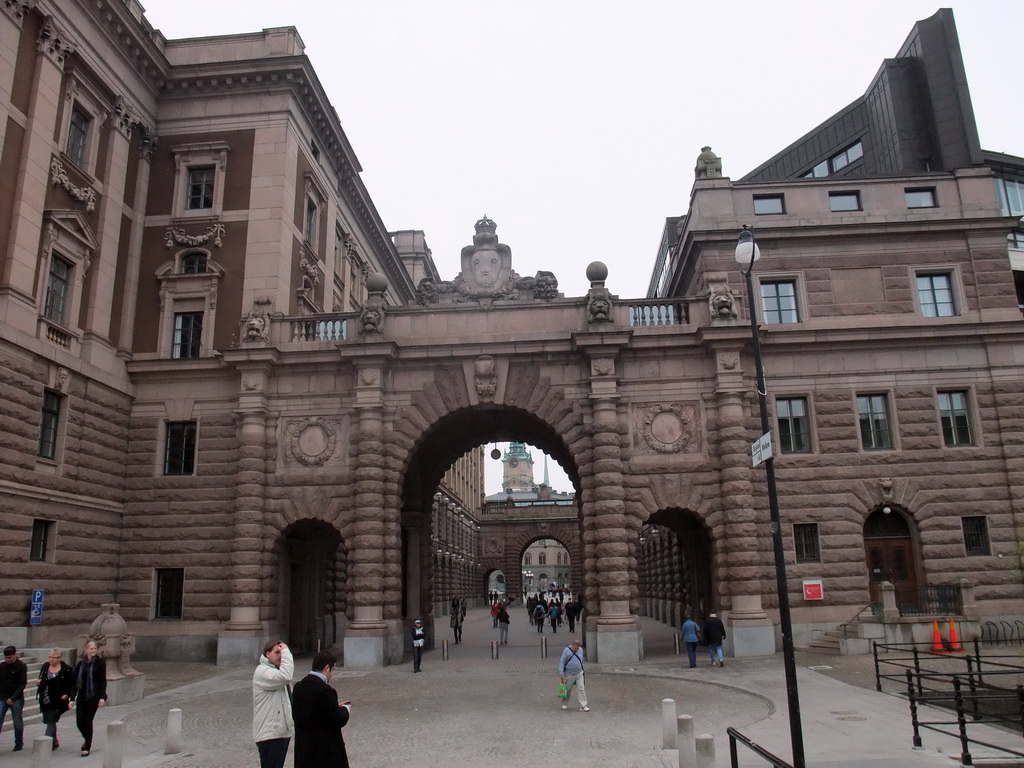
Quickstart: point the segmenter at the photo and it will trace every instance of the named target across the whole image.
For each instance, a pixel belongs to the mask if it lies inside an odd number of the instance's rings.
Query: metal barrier
[[[730,759],[730,764],[732,768],[739,768],[737,744],[742,744],[759,756],[765,759],[774,768],[793,768],[793,766],[754,742],[750,739],[744,736],[735,728],[729,727],[727,733],[729,737]]]

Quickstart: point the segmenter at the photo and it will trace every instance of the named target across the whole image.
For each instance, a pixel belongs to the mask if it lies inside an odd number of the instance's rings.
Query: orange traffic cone
[[[965,651],[960,642],[957,633],[954,620],[951,619],[949,627],[949,651],[954,653],[965,652]]]
[[[929,652],[939,654],[947,653],[947,651],[942,640],[937,620],[933,622],[933,638],[931,647]]]

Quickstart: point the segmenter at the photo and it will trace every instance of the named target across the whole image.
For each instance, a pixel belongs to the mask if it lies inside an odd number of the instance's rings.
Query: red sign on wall
[[[804,600],[823,600],[823,587],[821,579],[813,579],[811,580],[803,580],[803,584]]]

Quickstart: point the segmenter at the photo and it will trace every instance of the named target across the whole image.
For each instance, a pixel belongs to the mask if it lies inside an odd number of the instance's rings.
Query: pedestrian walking
[[[571,600],[565,604],[564,612],[568,625],[569,632],[575,632],[576,608],[576,604]]]
[[[491,605],[490,611],[493,621],[493,627],[497,629],[499,620],[498,617],[499,612],[503,607],[500,602],[496,602]]]
[[[426,639],[426,631],[421,620],[416,618],[412,631],[414,673],[421,672],[421,662],[423,650]]]
[[[76,694],[75,705],[77,727],[84,740],[81,749],[81,757],[90,755],[93,737],[93,722],[98,708],[105,706],[107,698],[106,687],[106,661],[98,655],[98,648],[95,641],[89,641],[86,645],[83,657],[75,667]]]
[[[499,644],[508,644],[508,633],[510,621],[510,617],[504,604],[499,603],[500,609],[497,618],[497,625],[499,629]]]
[[[349,768],[342,729],[349,721],[351,713],[351,701],[339,702],[338,694],[329,683],[337,662],[336,657],[328,651],[319,651],[313,656],[311,672],[294,686],[293,703],[295,731],[295,746],[294,765],[298,768]]]
[[[24,693],[27,682],[27,665],[17,657],[17,650],[15,646],[11,645],[4,648],[4,662],[0,666],[0,731],[2,731],[7,712],[11,712],[14,735],[14,751],[21,751],[23,747],[23,721]]]
[[[546,609],[544,603],[540,601],[538,601],[533,610],[533,620],[539,634],[543,633],[544,622],[546,614]]]
[[[45,728],[44,734],[52,739],[51,749],[58,749],[60,745],[57,736],[57,724],[62,714],[73,707],[76,683],[74,669],[62,660],[60,650],[55,648],[50,651],[47,663],[42,666],[37,680],[37,698]]]
[[[560,657],[558,669],[561,683],[566,685],[566,698],[561,705],[562,710],[568,709],[568,701],[575,685],[581,712],[590,712],[585,687],[584,666],[579,639],[573,638],[571,642],[563,651]]]
[[[692,618],[688,612],[687,617],[680,629],[682,639],[686,646],[690,668],[694,668],[697,666],[696,659],[696,651],[697,645],[700,639],[700,627]]]
[[[561,613],[558,604],[552,599],[547,611],[550,621],[552,629],[552,633],[557,633],[557,627],[560,621],[560,617]]]
[[[253,708],[253,738],[256,743],[260,759],[260,768],[284,768],[287,753],[294,730],[290,686],[294,670],[293,654],[283,642],[272,640],[265,644],[259,663],[254,672],[252,686]]]
[[[463,631],[463,626],[465,615],[465,610],[460,604],[454,608],[450,618],[450,627],[453,631],[455,644],[460,644]]]
[[[707,641],[712,665],[717,665],[724,668],[724,661],[722,645],[726,637],[726,631],[723,622],[713,611],[705,622],[703,633],[703,637]]]

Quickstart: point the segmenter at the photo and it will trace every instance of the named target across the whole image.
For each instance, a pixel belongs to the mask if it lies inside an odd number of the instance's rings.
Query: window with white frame
[[[188,359],[211,356],[214,352],[214,327],[219,287],[224,274],[223,269],[203,251],[192,250],[180,254],[157,269],[156,277],[160,283],[161,313],[157,346],[159,358]]]
[[[43,314],[46,319],[59,325],[66,325],[73,268],[72,264],[64,257],[60,253],[54,252],[51,259],[47,281]]]
[[[175,187],[173,195],[172,216],[176,218],[217,218],[222,214],[224,197],[227,157],[231,146],[226,142],[204,142],[171,147],[175,164]]]
[[[110,113],[112,105],[78,72],[72,72],[66,80],[63,93],[64,103],[64,110],[58,145],[62,151],[64,158],[84,173],[95,176],[98,159],[100,127],[106,115]]]
[[[72,349],[79,338],[78,320],[84,282],[92,254],[98,246],[85,218],[78,210],[49,211],[44,218],[44,233],[39,262],[40,268],[36,297],[40,320],[39,327],[40,337],[66,349]]]
[[[882,393],[857,396],[858,421],[863,449],[872,450],[892,449],[893,445],[893,438],[887,396]]]
[[[961,390],[941,391],[937,393],[940,421],[944,444],[949,447],[968,445],[974,445],[973,433],[968,405],[968,392]]]
[[[200,358],[202,346],[203,311],[191,311],[174,313],[174,324],[173,328],[171,357],[177,359]]]
[[[859,191],[844,191],[840,192],[829,192],[829,199],[830,210],[833,212],[842,212],[857,211],[861,210],[861,201]]]
[[[958,315],[953,289],[952,273],[948,271],[930,273],[918,273],[915,278],[918,302],[922,316],[927,318],[950,317]]]
[[[765,324],[787,324],[800,322],[800,318],[797,297],[797,284],[795,279],[767,279],[760,281],[762,319]]]
[[[779,445],[781,453],[805,453],[811,451],[807,397],[781,397],[776,399],[776,415],[778,426]]]
[[[93,121],[91,115],[78,104],[74,103],[72,107],[68,130],[67,141],[65,153],[69,159],[82,169],[86,168],[89,157],[89,139]]]

